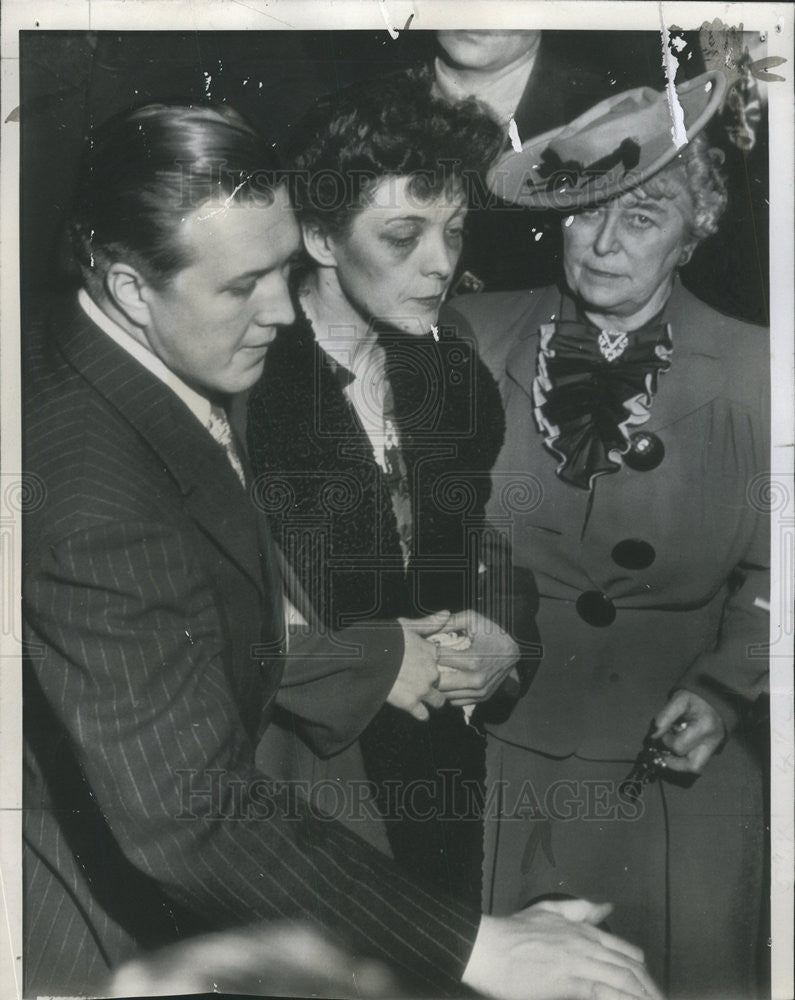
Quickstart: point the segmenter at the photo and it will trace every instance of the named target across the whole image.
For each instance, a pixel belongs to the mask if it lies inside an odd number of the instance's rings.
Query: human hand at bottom
[[[474,948],[462,980],[465,985],[498,1000],[662,1000],[662,996],[646,970],[640,949],[597,927],[612,911],[612,904],[596,904],[580,899],[540,902],[508,917],[482,917]]]
[[[395,997],[400,995],[400,987],[393,973],[381,963],[349,953],[328,940],[316,929],[306,924],[282,922],[263,922],[188,939],[152,952],[143,952],[117,968],[101,993],[105,997],[172,996],[215,993],[278,996],[355,996],[367,998]]]

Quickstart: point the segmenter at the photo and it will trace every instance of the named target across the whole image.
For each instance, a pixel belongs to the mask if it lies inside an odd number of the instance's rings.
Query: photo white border
[[[793,239],[793,6],[785,3],[659,3],[652,0],[468,0],[230,0],[3,0],[0,16],[0,376],[0,710],[0,887],[3,909],[0,919],[0,992],[4,998],[21,995],[21,686],[19,656],[20,614],[20,531],[13,501],[20,488],[19,295],[19,118],[19,30],[216,30],[371,29],[392,33],[410,21],[412,29],[509,27],[610,30],[660,30],[661,22],[691,30],[717,18],[731,25],[767,32],[768,56],[781,55],[788,61],[773,70],[786,80],[769,85],[770,144],[771,378],[773,389],[771,515],[773,574],[771,628],[771,819],[772,995],[775,1000],[788,1000],[795,995],[793,980],[793,784],[793,580],[795,576],[795,489],[793,485],[793,275],[795,271]]]

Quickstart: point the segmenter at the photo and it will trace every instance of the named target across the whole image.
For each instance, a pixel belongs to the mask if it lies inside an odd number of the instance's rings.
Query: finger
[[[607,960],[622,966],[643,967],[644,959],[644,953],[640,947],[596,926],[589,920],[579,920],[578,925],[578,932],[582,943],[587,946],[586,954],[594,959]],[[597,916],[600,923],[613,910],[611,905],[606,912]]]
[[[673,772],[682,773],[692,773],[693,769],[690,757],[682,757],[670,756],[665,759],[664,768]]]
[[[593,957],[590,973],[593,979],[612,988],[646,1000],[663,1000],[661,993],[642,962],[636,961],[610,950]]]
[[[440,708],[444,706],[446,700],[443,694],[433,688],[428,691],[428,693],[421,700],[427,705],[434,708]]]
[[[454,688],[448,688],[440,686],[439,690],[443,691],[445,697],[448,702],[455,700],[469,699],[482,697],[481,693],[476,690],[462,687]]]
[[[645,1000],[649,1000],[648,994],[629,992],[603,982],[595,982],[590,979],[576,978],[573,979],[566,995],[573,1000],[636,1000],[640,996]]]
[[[686,692],[680,692],[675,695],[670,700],[657,715],[654,720],[656,728],[652,735],[654,739],[661,737],[670,727],[675,722],[684,714],[688,706],[688,700]]]
[[[700,773],[716,749],[717,743],[706,742],[695,748],[689,756],[691,766],[694,772]]]
[[[447,692],[455,690],[470,690],[481,691],[485,684],[486,677],[479,671],[468,672],[446,667],[440,663],[439,680],[438,689]]]
[[[541,909],[558,914],[568,920],[596,925],[608,917],[614,908],[612,903],[595,903],[586,899],[576,898],[575,899],[553,900],[543,900],[528,909],[532,910]]]
[[[603,983],[592,983],[588,982],[587,985],[590,992],[584,994],[588,1000],[636,1000],[637,994],[633,993],[629,993]]]
[[[482,703],[489,700],[493,692],[487,690],[485,691],[462,690],[454,692],[446,692],[445,695],[447,702],[455,707],[460,707],[477,703]]]
[[[472,655],[471,651],[467,650],[457,651],[448,647],[439,647],[439,658],[438,662],[440,667],[444,667],[450,671],[459,671],[465,673],[470,673],[476,670],[479,665],[479,659]]]
[[[399,618],[398,620],[403,627],[421,636],[431,635],[441,630],[446,627],[450,618],[450,611],[441,611],[425,617],[417,619],[411,619]]]
[[[603,947],[616,954],[624,957],[641,966],[643,965],[645,958],[643,950],[639,947],[609,932],[595,926],[591,928],[594,933],[594,939]]]
[[[451,614],[448,623],[448,627],[452,630],[456,631],[461,630],[469,632],[474,626],[477,613],[469,609]]]
[[[566,995],[576,1000],[624,1000],[629,997],[635,1000],[663,1000],[662,995],[646,971],[641,968],[630,969],[607,962],[596,961],[591,965],[586,966],[588,975],[574,979]]]
[[[416,719],[423,722],[428,720],[430,716],[427,708],[422,704],[416,704],[408,712]]]
[[[685,756],[701,743],[713,732],[713,726],[711,720],[705,719],[700,719],[674,733],[670,731],[663,737],[662,742],[679,756]]]

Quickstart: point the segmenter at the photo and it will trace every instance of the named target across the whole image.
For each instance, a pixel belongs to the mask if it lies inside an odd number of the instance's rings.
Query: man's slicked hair
[[[88,138],[70,228],[70,238],[86,287],[96,295],[101,295],[109,266],[120,259],[135,267],[150,284],[160,289],[191,262],[188,250],[180,237],[179,223],[197,207],[209,201],[272,201],[274,187],[283,179],[272,148],[232,109],[224,105],[204,106],[153,104],[120,114],[92,132]]]

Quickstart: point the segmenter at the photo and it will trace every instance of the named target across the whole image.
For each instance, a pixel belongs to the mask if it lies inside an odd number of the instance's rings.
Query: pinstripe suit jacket
[[[426,994],[458,992],[480,916],[461,904],[429,894],[398,873],[386,858],[334,822],[311,815],[288,789],[280,788],[254,769],[254,750],[284,676],[280,574],[266,530],[221,450],[177,397],[91,323],[74,303],[57,309],[53,322],[26,333],[25,469],[42,480],[44,501],[26,516],[24,538],[24,615],[29,654],[25,666],[25,799],[24,840],[26,993],[78,993],[95,989],[109,969],[142,947],[154,946],[192,933],[264,918],[311,919],[362,952],[385,959]],[[402,657],[401,629],[393,622],[380,630],[350,630],[334,638],[312,633],[291,646],[286,682],[297,723],[321,751],[337,750],[355,738],[388,693]]]

